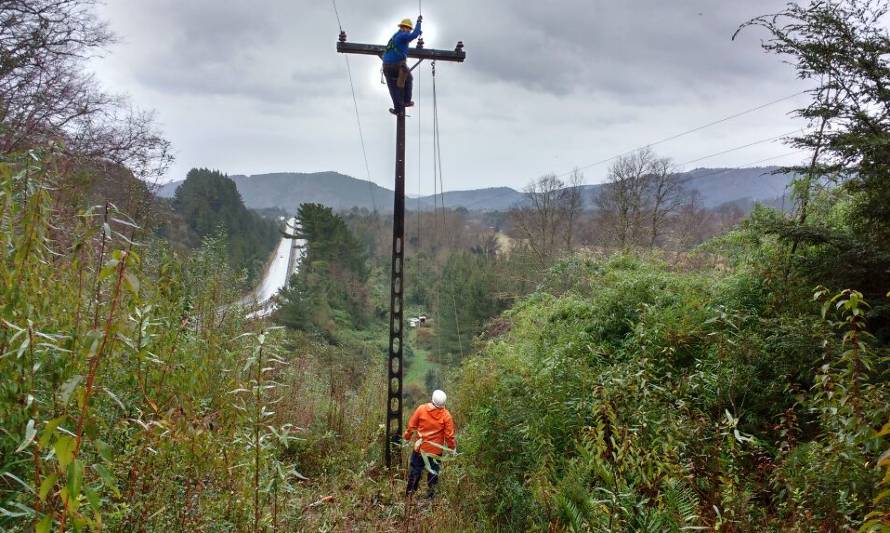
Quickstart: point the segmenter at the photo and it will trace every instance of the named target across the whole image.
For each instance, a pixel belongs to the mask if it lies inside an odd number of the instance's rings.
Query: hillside
[[[246,176],[241,175],[231,176],[247,207],[255,209],[278,208],[294,213],[301,203],[318,203],[337,210],[346,210],[354,207],[388,212],[392,210],[392,190],[335,172],[314,173],[277,173]],[[700,193],[705,207],[714,207],[727,203],[767,202],[782,197],[791,177],[785,174],[772,174],[777,167],[755,167],[751,168],[701,168],[682,174],[687,180],[687,187]],[[435,205],[443,203],[447,207],[483,211],[504,211],[524,201],[524,193],[508,187],[493,187],[473,190],[450,191],[435,199],[430,195],[409,199],[407,205],[409,209],[431,210]],[[160,187],[158,196],[172,197],[182,181],[175,181]],[[590,208],[601,184],[585,186],[585,204]]]
[[[228,176],[234,182],[246,206],[255,209],[278,208],[294,213],[301,203],[318,203],[340,211],[354,207],[392,210],[392,191],[374,184],[335,172],[319,172],[317,173],[274,173],[249,176],[240,175]],[[172,197],[181,182],[177,181],[165,185],[158,192],[159,196]]]

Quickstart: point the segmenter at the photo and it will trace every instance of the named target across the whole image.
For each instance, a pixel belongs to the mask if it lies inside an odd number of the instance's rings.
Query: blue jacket
[[[422,34],[421,25],[419,21],[412,32],[405,32],[399,31],[393,35],[386,47],[383,57],[383,64],[395,64],[407,60],[409,43]]]

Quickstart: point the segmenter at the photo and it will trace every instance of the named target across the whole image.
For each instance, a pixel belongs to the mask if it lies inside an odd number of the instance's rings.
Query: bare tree
[[[674,247],[678,250],[686,250],[702,242],[714,234],[713,228],[715,220],[714,213],[702,205],[701,193],[697,191],[691,191],[685,195],[685,199],[675,213],[671,229],[672,235],[671,240]]]
[[[564,190],[563,197],[563,205],[566,212],[565,217],[567,222],[567,226],[565,234],[566,250],[570,252],[573,251],[573,240],[576,230],[576,225],[579,216],[583,210],[583,188],[584,176],[577,168],[573,170],[568,179],[568,183]]]
[[[601,220],[611,228],[611,233],[619,246],[623,248],[639,245],[642,237],[644,213],[647,209],[649,200],[648,196],[649,180],[647,176],[651,169],[651,165],[655,157],[650,149],[646,148],[618,158],[610,167],[606,184],[602,186],[596,198],[596,203],[602,215]]]
[[[615,242],[622,248],[637,246],[655,246],[669,219],[683,205],[684,193],[683,182],[674,169],[670,158],[659,158],[648,146],[618,158],[609,169],[608,180],[601,188],[596,198],[601,223],[606,225]]]
[[[543,176],[533,181],[523,189],[527,198],[527,203],[511,210],[511,218],[521,237],[526,240],[531,250],[542,265],[548,264],[556,255],[565,239],[559,238],[559,232],[564,229],[566,214],[566,197],[565,184],[552,174]]]
[[[110,161],[127,167],[140,177],[160,177],[172,161],[168,143],[156,132],[152,116],[132,109],[124,98],[109,95],[100,90],[93,77],[85,72],[84,64],[87,59],[98,56],[114,39],[107,26],[93,15],[97,0],[3,0],[0,4],[0,153],[10,153],[52,142],[61,143],[70,156]]]
[[[684,193],[683,181],[674,168],[672,161],[668,158],[655,158],[649,163],[648,186],[650,198],[650,230],[649,247],[654,248],[659,235],[663,232],[667,221],[684,203],[687,199]]]

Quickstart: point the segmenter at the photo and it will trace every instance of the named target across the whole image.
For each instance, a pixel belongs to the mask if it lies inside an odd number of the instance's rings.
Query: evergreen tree
[[[348,319],[352,327],[362,326],[368,319],[369,311],[367,283],[369,273],[366,252],[340,216],[333,213],[332,209],[318,204],[302,204],[298,212],[301,228],[295,236],[306,240],[305,253],[299,272],[292,277],[289,287],[281,293],[278,321],[289,327],[306,331],[318,331],[332,336],[336,327],[334,318],[338,316]]]
[[[436,300],[436,326],[443,350],[447,354],[445,362],[459,362],[470,350],[472,339],[481,332],[486,321],[496,316],[506,308],[507,302],[498,289],[499,281],[494,258],[467,253],[455,253],[449,257],[443,269],[434,299]]]
[[[250,278],[258,275],[280,237],[277,224],[246,208],[234,182],[220,172],[207,169],[192,169],[176,192],[173,202],[174,209],[183,217],[191,229],[202,239],[219,234],[224,237],[228,252],[228,263],[237,270],[246,269]]]

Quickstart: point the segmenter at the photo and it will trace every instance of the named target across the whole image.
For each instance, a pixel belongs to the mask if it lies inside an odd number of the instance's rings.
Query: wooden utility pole
[[[405,112],[396,115],[396,142],[394,212],[392,252],[389,340],[387,364],[388,383],[387,388],[385,462],[387,468],[400,464],[400,441],[402,434],[403,404],[403,302],[405,177]],[[419,60],[412,69],[425,59],[436,61],[463,62],[466,56],[462,42],[458,42],[455,50],[440,50],[423,48],[422,39],[416,48],[409,48],[408,57]],[[354,43],[347,42],[346,33],[341,30],[337,47],[339,53],[382,56],[386,46]]]

